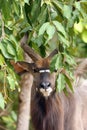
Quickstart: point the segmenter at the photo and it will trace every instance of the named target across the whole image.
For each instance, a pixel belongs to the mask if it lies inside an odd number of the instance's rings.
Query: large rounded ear
[[[28,72],[32,73],[35,67],[35,64],[34,63],[30,63],[22,61],[19,61],[15,63],[14,61],[11,61],[11,65],[13,66],[16,73],[18,74],[22,74],[26,72]]]

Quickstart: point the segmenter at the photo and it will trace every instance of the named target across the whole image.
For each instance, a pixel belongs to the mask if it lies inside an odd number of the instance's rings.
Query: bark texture
[[[19,95],[19,110],[18,114],[17,129],[15,130],[29,130],[29,126],[30,114],[30,108],[31,94],[31,90],[33,82],[33,77],[30,73],[26,73],[22,75],[21,78],[20,87],[21,85],[21,91]],[[24,54],[25,60],[25,61],[29,62],[33,62],[32,61],[27,55],[28,54]]]
[[[24,75],[23,74],[21,81],[21,91],[19,97],[19,110],[18,119],[17,126],[17,130],[29,130],[29,126],[30,112],[30,104],[31,90],[33,79],[32,75],[28,73]]]

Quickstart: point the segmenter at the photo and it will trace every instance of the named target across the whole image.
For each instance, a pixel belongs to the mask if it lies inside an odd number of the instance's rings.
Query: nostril
[[[41,84],[40,82],[40,87],[46,89],[51,86],[51,83],[49,82],[42,82]]]
[[[47,86],[50,87],[51,85],[51,83],[49,82],[47,82]]]
[[[43,88],[45,88],[46,85],[45,82],[41,82],[43,83],[40,83],[40,87]]]

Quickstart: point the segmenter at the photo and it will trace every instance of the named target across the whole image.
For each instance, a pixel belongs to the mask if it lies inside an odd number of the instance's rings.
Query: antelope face
[[[18,70],[22,70],[24,72],[26,71],[32,74],[33,76],[34,81],[33,82],[33,87],[34,91],[38,92],[40,94],[45,97],[47,97],[51,95],[51,94],[55,92],[55,88],[56,74],[55,72],[51,73],[49,67],[50,61],[47,59],[41,59],[43,60],[39,60],[35,63],[29,63],[21,61],[20,63],[20,61],[15,64],[14,67],[14,68],[18,68],[16,70],[19,68],[21,68]],[[18,71],[16,72],[20,73],[20,71]]]
[[[39,72],[35,72],[34,77],[34,84],[36,91],[43,95],[45,97],[47,97],[51,95],[55,90],[55,74],[50,72],[50,70],[48,69],[43,69],[45,70],[41,69],[40,68]]]
[[[16,71],[20,66],[20,69],[18,69],[24,71],[22,72],[26,72],[26,71],[32,74],[33,76],[33,81],[34,79],[33,83],[33,87],[34,91],[35,91],[44,96],[44,97],[48,97],[49,96],[54,92],[55,92],[55,88],[56,74],[55,72],[51,73],[49,67],[50,62],[49,61],[48,59],[44,59],[40,60],[39,62],[39,60],[35,63],[29,63],[21,61],[20,63],[20,61],[15,64],[14,69],[15,67],[17,68]],[[20,71],[18,71],[16,72],[20,73]]]
[[[45,97],[47,97],[51,95],[55,90],[55,83],[56,73],[55,72],[51,73],[49,67],[49,63],[46,58],[45,60],[44,58],[44,61],[43,59],[41,63],[41,61],[36,63],[36,66],[38,67],[34,68],[34,85],[37,92],[38,92]]]
[[[21,47],[23,48],[24,52],[26,52],[31,58],[33,62],[34,63],[30,63],[22,61],[20,62],[19,60],[17,63],[13,62],[10,63],[14,66],[15,71],[19,74],[21,74],[27,71],[28,72],[32,74],[34,78],[33,88],[45,97],[47,97],[51,95],[55,90],[55,79],[56,75],[55,73],[51,73],[49,67],[50,61],[53,56],[58,53],[58,50],[55,49],[53,52],[51,52],[49,56],[45,58],[43,58],[38,54],[31,48],[26,44],[28,38],[27,34],[25,34],[21,41]]]

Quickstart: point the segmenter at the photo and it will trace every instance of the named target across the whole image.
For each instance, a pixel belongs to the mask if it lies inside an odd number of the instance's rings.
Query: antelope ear
[[[11,65],[13,66],[16,73],[18,74],[22,74],[26,72],[28,72],[32,73],[34,69],[35,64],[34,63],[30,63],[22,61],[19,61],[15,63],[14,61],[11,61]]]

